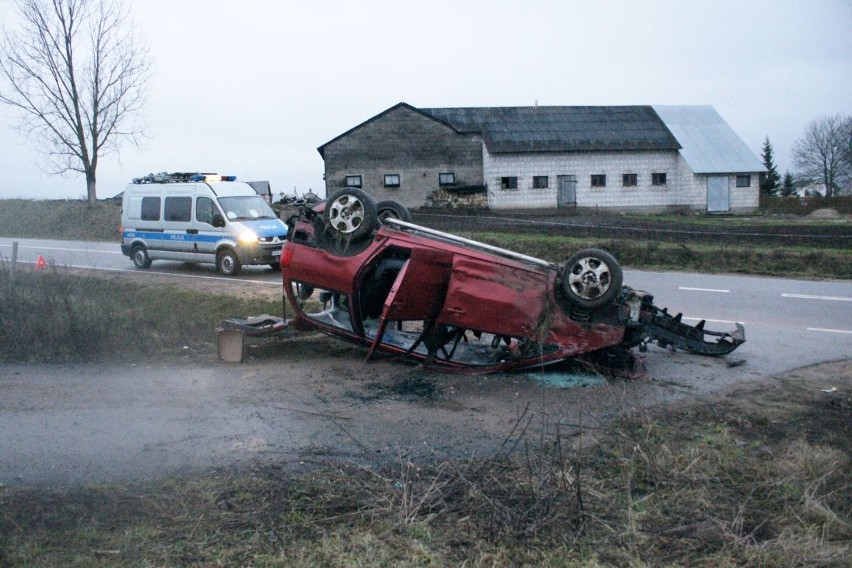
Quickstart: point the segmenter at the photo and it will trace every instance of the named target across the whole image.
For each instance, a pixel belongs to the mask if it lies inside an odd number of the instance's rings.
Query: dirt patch
[[[245,363],[228,364],[217,361],[213,352],[191,354],[167,366],[157,363],[130,365],[102,364],[70,366],[32,365],[0,365],[0,428],[5,434],[0,443],[0,483],[15,485],[71,484],[147,478],[219,468],[277,464],[292,467],[343,460],[367,466],[386,459],[430,455],[450,459],[493,453],[525,412],[535,416],[535,428],[544,430],[557,423],[565,434],[596,438],[614,418],[663,404],[667,411],[690,417],[693,398],[707,392],[698,376],[664,379],[571,381],[567,383],[543,380],[539,373],[473,377],[435,372],[394,358],[363,363],[364,350],[319,333],[284,341],[260,339],[249,342]],[[814,397],[840,398],[837,423],[818,423],[831,435],[842,435],[842,412],[848,409],[850,366],[849,362],[799,370],[790,377],[788,390],[779,379],[761,379],[762,396],[749,397],[755,409],[742,413],[742,402],[735,413],[726,404],[724,381],[714,385],[716,400],[696,420],[715,420],[710,411],[745,422],[772,424],[771,407],[800,400],[807,391]],[[719,373],[733,373],[722,360],[701,360]],[[839,390],[831,394],[820,391],[833,385]],[[559,377],[560,368],[549,368],[548,373]],[[671,355],[689,360],[687,353]]]
[[[753,385],[729,389],[693,402],[682,402],[674,407],[666,406],[664,413],[652,408],[644,410],[665,425],[670,432],[679,432],[681,437],[690,437],[691,425],[722,425],[729,428],[748,443],[776,443],[796,433],[812,444],[827,445],[845,452],[852,458],[852,423],[849,418],[852,407],[852,360],[844,360],[798,369],[782,376],[769,377]]]
[[[252,461],[154,481],[61,487],[0,486],[0,564],[19,565],[238,565],[262,563],[269,566],[357,565],[558,565],[570,559],[580,565],[842,565],[848,555],[850,507],[848,497],[850,447],[849,417],[852,361],[823,364],[702,398],[641,407],[628,388],[618,393],[617,382],[601,388],[541,389],[519,377],[472,379],[426,374],[413,367],[371,365],[369,373],[344,361],[352,353],[326,352],[327,364],[312,365],[313,376],[293,377],[291,368],[281,368],[282,381],[271,381],[255,366],[237,366],[228,381],[237,384],[225,405],[211,404],[209,392],[227,390],[226,384],[194,373],[183,388],[164,393],[154,405],[156,421],[171,422],[170,402],[184,406],[201,397],[198,410],[222,422],[230,406],[255,415],[288,414],[291,420],[276,425],[277,441],[261,427],[244,437],[228,423],[228,438]],[[90,380],[84,394],[51,398],[52,391],[66,389],[56,375],[45,390],[10,409],[21,419],[59,401],[84,423],[85,400],[96,397],[101,405],[120,405],[128,388],[114,377],[106,391]],[[166,449],[186,461],[196,457],[189,448],[207,443],[185,424]],[[617,420],[588,420],[595,405],[570,406],[572,400],[587,401],[586,394],[613,407]],[[315,440],[300,452],[286,451],[279,441],[293,435]],[[335,434],[322,443],[314,436],[323,423],[334,425]],[[181,368],[158,386],[180,381]],[[405,445],[383,446],[391,438],[408,439]],[[295,460],[310,466],[295,472],[289,467]],[[158,448],[150,447],[145,458],[158,460]],[[86,374],[96,379],[101,371],[87,368]],[[314,392],[309,398],[295,381]],[[2,424],[4,435],[18,435]],[[128,378],[134,385],[144,374]],[[121,428],[122,418],[109,425]]]

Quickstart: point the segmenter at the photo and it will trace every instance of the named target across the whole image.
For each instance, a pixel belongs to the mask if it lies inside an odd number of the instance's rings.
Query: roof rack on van
[[[236,181],[236,176],[224,176],[212,173],[188,172],[175,172],[173,173],[161,172],[156,174],[152,173],[142,177],[132,179],[132,184],[159,183],[205,182],[228,181]]]

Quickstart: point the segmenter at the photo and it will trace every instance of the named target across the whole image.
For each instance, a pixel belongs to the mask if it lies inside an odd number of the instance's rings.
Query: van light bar
[[[192,182],[208,182],[231,181],[236,181],[236,176],[224,176],[216,174],[198,174],[191,177],[190,180]]]

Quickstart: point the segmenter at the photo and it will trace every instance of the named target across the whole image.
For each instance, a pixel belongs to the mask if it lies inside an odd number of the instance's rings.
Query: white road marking
[[[807,330],[810,331],[818,332],[833,333],[848,334],[852,335],[852,330],[827,329],[823,328],[814,328],[808,327]]]
[[[724,289],[708,289],[704,288],[686,287],[678,287],[678,289],[688,291],[699,291],[703,292],[724,293],[730,293],[730,290]]]
[[[215,280],[231,283],[246,283],[278,286],[279,287],[283,286],[282,282],[268,282],[259,280],[243,279],[231,277],[178,274],[153,270],[141,270],[117,268],[100,267],[96,267],[85,265],[70,265],[62,264],[60,268],[73,268],[91,270],[96,270],[118,272],[125,272],[143,275],[158,275],[182,278],[204,279]],[[37,264],[33,261],[17,261],[21,264]]]
[[[745,322],[743,321],[723,320],[702,318],[690,317],[683,316],[682,319],[684,320],[699,321],[703,319],[709,323],[734,324],[745,324]]]
[[[120,250],[89,249],[72,248],[52,247],[25,245],[19,245],[19,249],[47,250],[52,251],[77,252],[86,253],[111,254],[122,254]],[[0,243],[0,246],[11,248],[13,244],[9,243]]]
[[[51,247],[50,250],[53,251],[78,252],[86,253],[109,254],[115,254],[120,255],[122,254],[120,250],[109,250],[87,249],[59,248],[61,247]],[[43,248],[41,247],[20,247],[23,248]]]
[[[814,295],[794,294],[784,293],[780,296],[788,298],[807,299],[834,301],[852,301],[852,297],[821,296]]]

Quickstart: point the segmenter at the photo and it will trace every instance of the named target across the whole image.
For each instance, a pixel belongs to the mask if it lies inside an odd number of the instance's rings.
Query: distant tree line
[[[774,153],[768,137],[763,141],[762,158],[766,173],[761,175],[760,190],[766,196],[788,196],[797,195],[799,189],[807,190],[808,186],[816,186],[824,188],[826,197],[839,195],[852,190],[852,115],[835,115],[819,118],[810,123],[803,136],[794,143],[792,156],[794,165],[798,170],[795,176],[787,171],[783,177],[779,176],[774,160]]]

